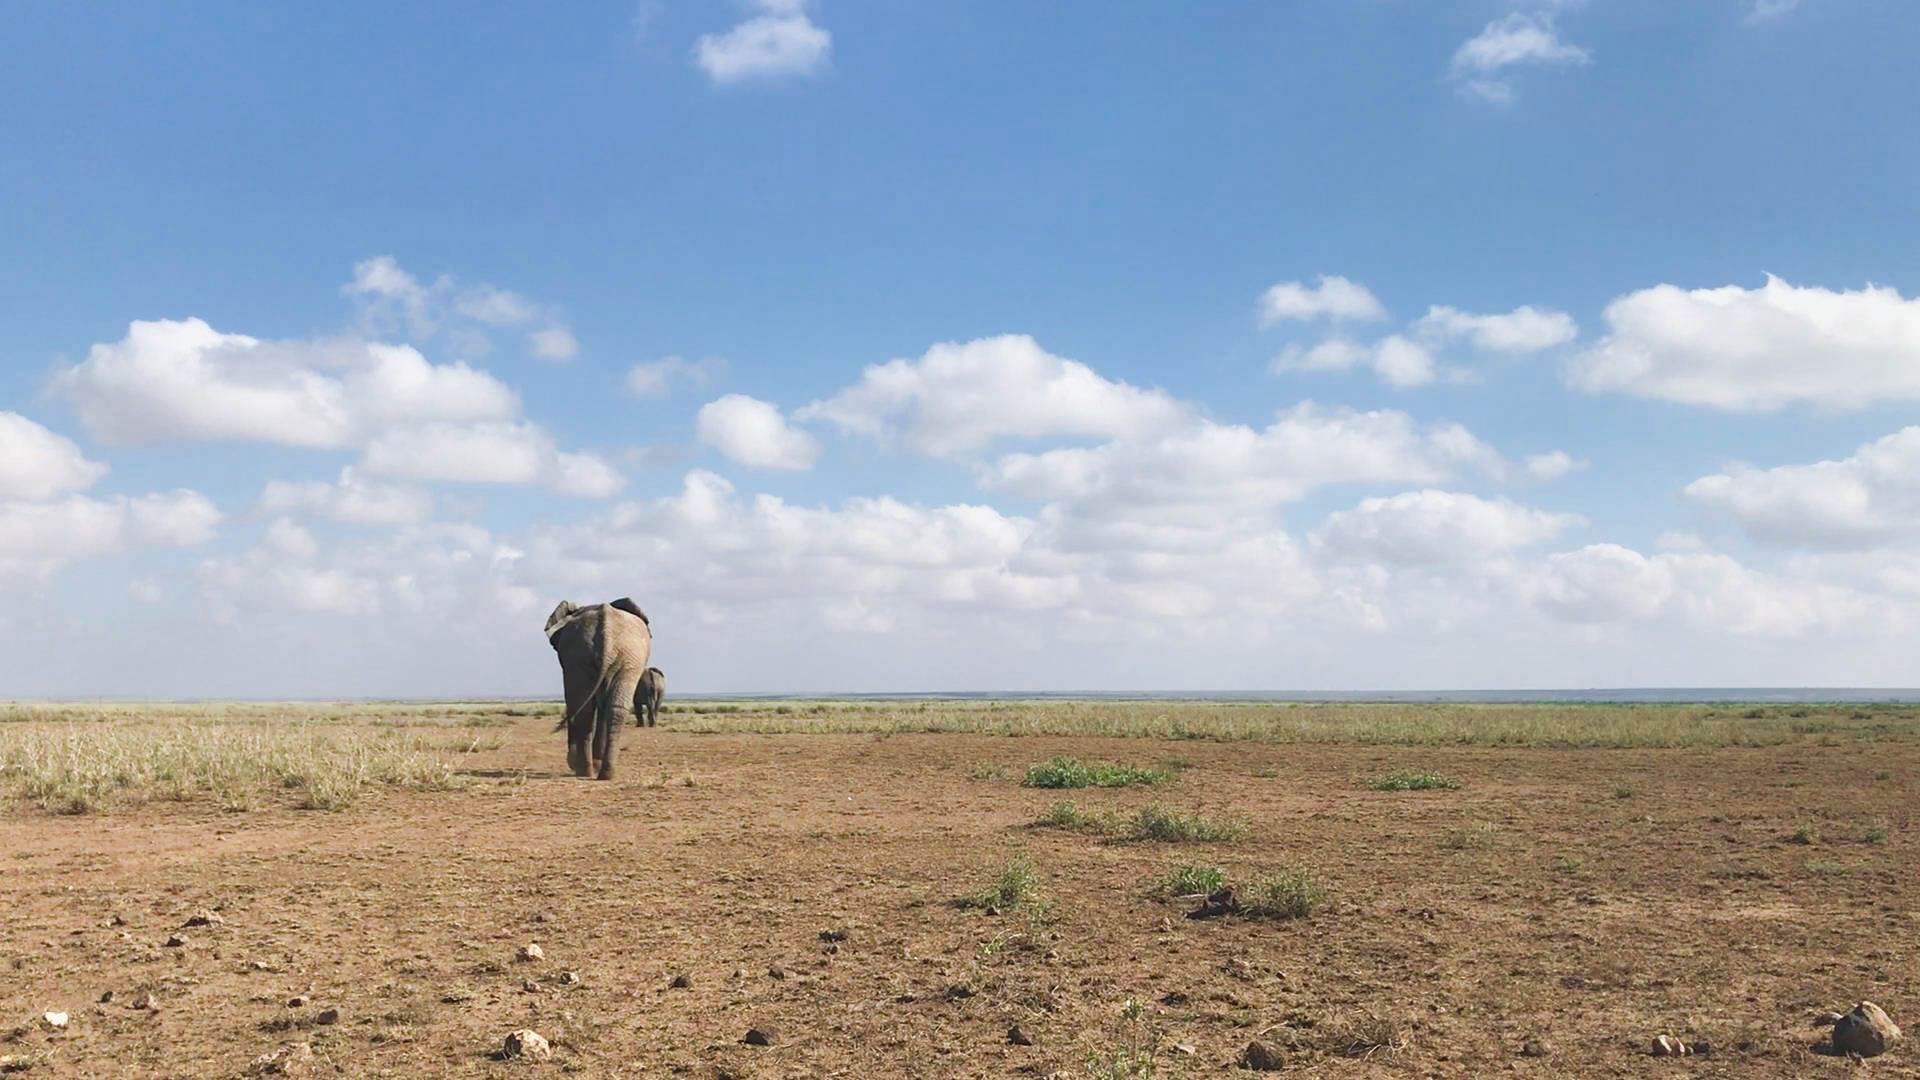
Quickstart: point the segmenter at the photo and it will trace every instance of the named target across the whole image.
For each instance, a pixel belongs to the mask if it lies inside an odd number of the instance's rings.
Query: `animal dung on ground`
[[[1285,1059],[1281,1052],[1261,1041],[1255,1040],[1248,1044],[1238,1060],[1242,1068],[1252,1071],[1279,1071],[1285,1067]]]
[[[744,1042],[749,1045],[762,1046],[771,1046],[778,1040],[779,1032],[778,1027],[763,1024],[752,1027],[747,1032],[744,1038]]]

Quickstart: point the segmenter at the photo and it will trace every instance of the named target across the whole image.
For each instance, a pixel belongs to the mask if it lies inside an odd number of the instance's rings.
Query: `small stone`
[[[188,927],[217,926],[225,924],[223,917],[210,909],[200,909],[190,915],[184,925]]]
[[[694,985],[691,976],[687,973],[681,973],[674,976],[669,984],[669,989],[690,989]]]
[[[1692,1054],[1692,1049],[1683,1041],[1673,1036],[1663,1034],[1652,1040],[1648,1052],[1653,1056],[1685,1056]]]
[[[782,966],[773,966],[768,969],[767,974],[770,978],[777,980],[783,980],[787,977],[787,973]]]
[[[185,946],[189,943],[189,939],[184,935],[177,933],[170,935],[163,944],[167,947],[176,948]]]
[[[1021,1046],[1033,1046],[1033,1038],[1019,1026],[1015,1025],[1010,1027],[1007,1033],[1007,1041],[1011,1044]]]
[[[472,992],[464,988],[457,987],[450,990],[441,997],[441,1002],[447,1004],[463,1004],[473,1000],[475,996]]]
[[[525,978],[522,982],[521,988],[523,992],[531,994],[539,994],[543,992],[543,988],[534,980],[530,978]]]
[[[117,927],[126,925],[126,921],[122,915],[115,913],[109,919],[106,925],[110,927]]]
[[[67,1027],[69,1020],[68,1014],[64,1012],[48,1011],[42,1014],[41,1021],[50,1029],[59,1030]]]
[[[1251,1041],[1238,1059],[1242,1068],[1252,1071],[1280,1071],[1285,1065],[1284,1056],[1277,1050],[1260,1041]]]
[[[516,953],[516,960],[522,962],[540,961],[544,959],[544,952],[538,944],[530,943],[519,948]]]
[[[946,998],[951,1001],[963,1000],[974,996],[977,992],[973,987],[965,983],[955,983],[948,986],[945,992]]]
[[[1197,1052],[1195,1047],[1189,1044],[1181,1043],[1172,1043],[1169,1048],[1176,1053],[1187,1056],[1194,1056]]]
[[[759,1025],[749,1029],[744,1038],[745,1044],[759,1046],[771,1046],[778,1040],[779,1032],[777,1028],[771,1025]]]
[[[1552,1055],[1553,1047],[1547,1040],[1537,1037],[1529,1037],[1523,1044],[1520,1050],[1521,1056],[1533,1058],[1542,1058]]]
[[[580,985],[582,981],[580,976],[577,972],[571,971],[563,971],[556,977],[556,981],[559,985],[571,987]]]
[[[254,1059],[249,1067],[249,1072],[259,1075],[298,1075],[308,1070],[314,1062],[314,1052],[309,1042],[287,1043],[273,1051]]]
[[[820,932],[820,940],[827,942],[843,942],[848,939],[849,933],[845,928],[830,928]]]
[[[731,975],[734,980],[741,980],[746,978],[747,972],[742,968],[736,968]]]
[[[248,970],[256,972],[269,972],[273,970],[272,965],[262,961],[255,960],[248,963]]]
[[[1170,991],[1159,1000],[1162,1004],[1170,1006],[1182,1006],[1190,1003],[1190,997],[1187,993],[1179,991]]]
[[[114,999],[116,993],[112,990],[107,990],[102,993],[97,1000],[100,1004],[111,1003]]]
[[[1840,1053],[1857,1054],[1863,1058],[1877,1056],[1885,1052],[1901,1039],[1902,1031],[1881,1007],[1870,1001],[1862,1001],[1850,1012],[1835,1022],[1831,1038],[1834,1049]]]
[[[303,1008],[307,1006],[311,1003],[311,998],[307,995],[302,994],[291,997],[286,1001],[286,1008]]]
[[[521,1029],[510,1033],[505,1037],[501,1053],[503,1058],[514,1059],[525,1057],[535,1059],[549,1059],[552,1055],[551,1046],[545,1038],[531,1029]]]
[[[315,1018],[315,1024],[326,1026],[336,1024],[339,1020],[340,1014],[337,1008],[328,1008],[317,1014]]]
[[[158,1011],[159,1006],[158,999],[150,992],[143,991],[134,998],[129,1004],[129,1008],[136,1010]]]

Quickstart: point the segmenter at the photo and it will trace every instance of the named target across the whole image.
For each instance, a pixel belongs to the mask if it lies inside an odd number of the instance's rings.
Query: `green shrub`
[[[1388,774],[1372,782],[1369,786],[1376,791],[1449,790],[1462,788],[1462,782],[1456,778],[1431,772],[1400,770]]]

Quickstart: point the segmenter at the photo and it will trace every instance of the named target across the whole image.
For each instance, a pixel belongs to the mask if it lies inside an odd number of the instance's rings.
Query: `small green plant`
[[[1884,782],[1892,780],[1892,774],[1890,770],[1882,770],[1877,772],[1874,777],[1875,781]]]
[[[1635,798],[1640,794],[1639,789],[1633,786],[1627,785],[1618,785],[1613,790],[1613,797],[1617,800],[1626,800]]]
[[[1179,811],[1156,802],[1143,807],[1125,823],[1125,835],[1133,840],[1163,842],[1223,842],[1237,840],[1246,834],[1247,828],[1242,822],[1210,818],[1200,814]]]
[[[1878,845],[1886,841],[1888,834],[1885,824],[1876,820],[1863,831],[1862,838],[1865,843]]]
[[[1555,868],[1565,874],[1578,875],[1584,872],[1586,863],[1584,857],[1572,854],[1564,853],[1555,860]]]
[[[1803,823],[1788,838],[1788,842],[1803,845],[1811,845],[1819,842],[1819,831],[1816,825],[1809,823]]]
[[[1176,897],[1209,894],[1222,887],[1225,881],[1224,871],[1219,866],[1196,864],[1186,864],[1177,867],[1155,882],[1154,891],[1160,895]]]
[[[1054,803],[1038,822],[1044,826],[1084,832],[1100,832],[1109,831],[1107,819],[1086,813],[1070,800]]]
[[[1837,861],[1813,860],[1806,864],[1807,871],[1818,876],[1841,877],[1851,876],[1873,869],[1872,863],[1864,861],[1845,862]]]
[[[1327,900],[1327,890],[1305,870],[1285,868],[1258,878],[1237,892],[1237,914],[1250,918],[1289,919],[1307,918]]]
[[[1155,1080],[1163,1075],[1157,1068],[1159,1036],[1147,1027],[1144,1008],[1136,1001],[1130,998],[1122,1005],[1121,1016],[1124,1025],[1115,1045],[1104,1053],[1089,1051],[1086,1058],[1087,1073],[1095,1080]]]
[[[1773,876],[1772,872],[1762,867],[1748,867],[1728,866],[1713,869],[1709,873],[1710,877],[1717,880],[1771,880]]]
[[[1010,860],[991,884],[961,899],[960,906],[964,907],[1040,915],[1046,914],[1054,902],[1044,894],[1040,888],[1037,875],[1031,861],[1023,855]]]
[[[1070,756],[1057,756],[1028,768],[1023,785],[1030,788],[1055,789],[1096,787],[1109,788],[1158,784],[1172,777],[1174,769],[1166,767],[1137,767],[1101,762],[1088,764]]]
[[[1371,782],[1371,790],[1389,792],[1423,790],[1455,790],[1462,787],[1462,782],[1455,777],[1426,771],[1398,770]]]
[[[967,774],[970,779],[983,781],[1003,779],[1007,773],[1003,766],[984,762],[973,764]]]

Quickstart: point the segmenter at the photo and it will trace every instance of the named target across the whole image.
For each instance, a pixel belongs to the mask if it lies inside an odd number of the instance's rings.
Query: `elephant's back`
[[[619,652],[625,664],[644,671],[651,653],[651,631],[647,621],[619,608],[603,605],[601,613],[601,632],[610,649]]]

